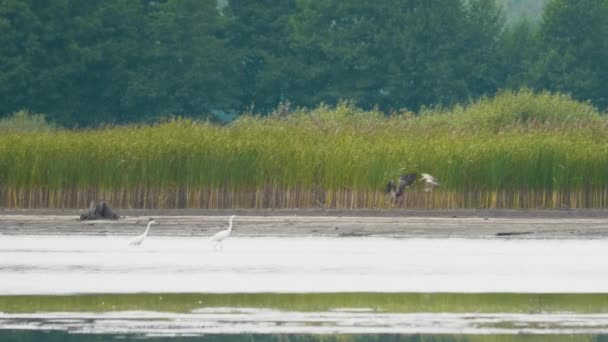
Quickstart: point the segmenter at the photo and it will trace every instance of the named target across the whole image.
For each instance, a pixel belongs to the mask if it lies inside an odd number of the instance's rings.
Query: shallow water
[[[225,242],[223,251],[215,252],[207,239],[184,237],[151,237],[138,247],[128,246],[126,237],[75,236],[1,236],[0,244],[0,294],[135,293],[139,292],[206,293],[262,292],[458,292],[579,293],[608,293],[608,240],[520,240],[345,238],[231,238]]]
[[[30,341],[43,340],[90,340],[80,336],[103,340],[141,338],[161,340],[165,338],[186,339],[191,336],[230,341],[331,341],[336,333],[340,341],[529,341],[528,333],[539,340],[604,341],[608,330],[608,242],[603,240],[530,240],[343,238],[255,238],[233,237],[225,242],[223,251],[217,253],[206,239],[191,237],[151,237],[138,247],[129,246],[126,237],[90,236],[0,236],[0,340]]]
[[[186,314],[143,311],[131,311],[96,313],[52,313],[6,314],[0,315],[0,328],[7,330],[46,330],[67,331],[74,333],[100,334],[105,333],[150,336],[186,336],[210,334],[234,334],[238,333],[259,334],[442,334],[608,334],[608,314],[479,314],[425,313],[409,314],[379,313],[370,311],[343,309],[321,312],[291,312],[271,310],[224,308],[204,308]]]
[[[177,337],[153,336],[143,337],[139,335],[111,334],[76,334],[67,332],[49,331],[7,331],[3,336],[2,342],[37,342],[41,341],[50,342],[84,342],[145,340],[147,342],[162,342],[166,341],[179,342],[291,342],[608,342],[608,335],[478,335],[450,335],[442,334],[438,335],[416,334],[409,335],[399,334],[354,334],[350,335],[336,334],[332,335],[292,334],[208,334],[200,336],[181,336]]]

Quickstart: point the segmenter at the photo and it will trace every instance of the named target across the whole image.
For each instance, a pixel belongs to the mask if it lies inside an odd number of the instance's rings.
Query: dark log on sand
[[[89,209],[89,212],[80,216],[80,220],[86,220],[109,219],[117,219],[120,217],[115,213],[113,212],[111,208],[107,205],[105,201],[102,201],[96,204],[93,200]]]

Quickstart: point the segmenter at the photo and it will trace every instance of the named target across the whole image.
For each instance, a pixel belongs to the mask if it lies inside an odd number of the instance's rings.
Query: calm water
[[[509,335],[423,335],[377,334],[342,335],[314,335],[282,334],[278,335],[242,334],[212,334],[194,337],[143,337],[136,335],[106,334],[101,335],[95,334],[80,335],[62,332],[10,331],[0,336],[3,342],[36,342],[40,341],[51,342],[85,342],[145,340],[147,342],[162,342],[166,341],[179,342],[313,342],[608,342],[608,336],[588,335],[521,335],[517,336]]]
[[[4,314],[0,316],[0,328],[4,330],[59,331],[81,334],[117,334],[153,337],[158,336],[186,336],[214,334],[365,334],[484,334],[489,335],[509,334],[513,335],[526,334],[577,334],[581,335],[598,334],[608,334],[608,314],[513,314],[499,313],[489,314],[467,313],[418,313],[412,314],[390,313],[382,313],[371,311],[343,309],[320,312],[293,312],[262,309],[230,308],[202,308],[189,313],[175,313],[144,311],[120,311],[96,313],[72,312],[13,314]]]
[[[145,292],[348,292],[527,292],[608,293],[608,240],[498,240],[351,238],[232,238],[225,242],[223,252],[214,252],[210,243],[202,238],[168,238],[152,237],[139,247],[128,246],[125,237],[1,236],[0,241],[0,294],[126,293]]]
[[[205,238],[151,237],[138,247],[129,246],[125,237],[63,236],[0,236],[0,295],[52,295],[48,297],[0,297],[0,341],[52,341],[129,340],[134,338],[187,340],[193,335],[209,341],[546,341],[607,341],[603,334],[608,334],[608,311],[602,303],[608,302],[608,258],[608,240],[503,240],[344,238],[254,238],[234,237],[225,242],[223,252],[215,252]],[[233,301],[236,297],[225,297],[210,304],[208,297],[178,307],[160,302],[179,299],[169,293],[268,293],[246,304]],[[353,294],[347,298],[325,306],[312,303],[309,297],[280,297],[278,293],[327,293],[366,292],[375,296]],[[438,293],[469,293],[466,300],[454,296],[425,301],[424,297],[400,296],[394,293]],[[541,297],[534,293],[580,293],[560,310],[560,295]],[[495,296],[476,301],[476,294],[485,292],[528,293],[522,297]],[[81,293],[96,294],[121,293],[124,297],[77,297]],[[134,293],[156,293],[152,301]],[[411,312],[412,306],[421,312]]]

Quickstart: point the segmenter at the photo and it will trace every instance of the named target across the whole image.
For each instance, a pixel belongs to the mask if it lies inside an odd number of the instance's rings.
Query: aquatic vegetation
[[[608,206],[608,120],[589,104],[574,101],[567,96],[523,90],[517,93],[507,92],[463,106],[424,109],[416,117],[407,111],[387,117],[376,111],[365,111],[345,102],[334,108],[322,106],[312,110],[299,110],[288,116],[259,117],[247,114],[228,126],[178,119],[150,126],[106,127],[94,130],[4,134],[0,136],[0,207],[87,207],[91,199],[103,198],[115,207],[164,208],[381,208],[390,206],[382,191],[387,180],[406,172],[428,172],[439,179],[441,186],[432,193],[425,193],[422,187],[411,189],[404,200],[405,207],[442,208],[604,208]]]
[[[334,293],[245,293],[219,294],[206,293],[178,294],[150,294],[98,294],[76,295],[32,295],[0,296],[0,312],[11,313],[46,312],[95,312],[141,310],[172,312],[191,312],[196,309],[220,307],[237,308],[259,308],[289,311],[326,311],[345,308],[352,309],[367,309],[377,312],[404,313],[436,313],[440,312],[463,313],[553,313],[561,312],[582,313],[608,313],[608,297],[604,294],[536,294],[514,293]]]

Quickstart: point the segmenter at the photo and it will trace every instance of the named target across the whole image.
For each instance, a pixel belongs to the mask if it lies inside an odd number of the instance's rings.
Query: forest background
[[[349,0],[262,0],[258,1],[172,0],[61,0],[47,1],[25,0],[2,0],[0,8],[0,117],[22,110],[45,114],[48,120],[70,128],[112,123],[152,122],[171,115],[228,122],[243,113],[269,114],[282,103],[289,103],[291,108],[304,107],[313,108],[322,103],[333,105],[346,99],[363,109],[377,108],[386,113],[402,110],[417,112],[423,107],[448,106],[495,94],[500,90],[526,88],[571,94],[575,100],[589,101],[603,111],[608,105],[608,0],[431,0]]]

